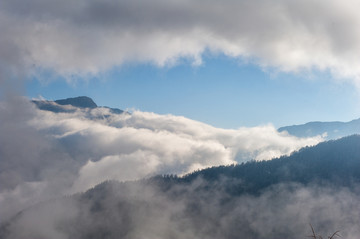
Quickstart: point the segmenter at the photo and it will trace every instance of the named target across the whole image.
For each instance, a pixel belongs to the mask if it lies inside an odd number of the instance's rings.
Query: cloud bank
[[[233,130],[221,129],[183,117],[136,111],[132,114],[112,114],[107,108],[85,109],[74,108],[68,113],[55,113],[39,110],[25,100],[16,97],[1,104],[0,111],[1,130],[0,143],[0,177],[1,189],[0,194],[1,214],[5,217],[22,208],[47,199],[86,190],[105,180],[134,180],[159,174],[184,174],[207,167],[245,162],[252,159],[263,160],[286,154],[305,146],[317,144],[323,138],[297,138],[284,133],[279,133],[272,125]]]
[[[332,235],[335,230],[340,230],[340,235],[345,238],[352,239],[358,238],[360,231],[358,226],[359,216],[357,208],[359,208],[359,195],[345,188],[334,188],[323,186],[310,185],[306,187],[296,184],[283,184],[274,186],[257,196],[250,195],[230,196],[220,190],[201,190],[201,180],[188,185],[177,185],[165,192],[151,185],[130,184],[124,185],[102,185],[80,197],[65,198],[43,204],[26,211],[13,220],[8,227],[7,239],[26,237],[30,238],[98,238],[102,237],[111,238],[221,238],[231,239],[240,237],[252,239],[279,238],[303,238],[311,234],[310,223],[314,226],[317,234],[323,236]]]
[[[29,2],[20,0],[3,0],[0,9],[0,54],[1,71],[18,72],[22,68],[36,72],[49,70],[66,77],[70,80],[74,76],[101,73],[125,62],[151,62],[160,66],[171,65],[184,58],[189,59],[196,65],[201,64],[203,53],[223,54],[258,64],[262,67],[288,72],[320,70],[332,73],[335,77],[352,79],[358,85],[360,74],[359,60],[360,50],[360,18],[357,10],[360,4],[357,0],[336,1],[320,0],[315,2],[310,0],[298,1],[277,0],[271,2],[263,0],[247,1],[243,0],[237,1],[230,0],[222,1],[198,1],[179,0],[163,1],[153,0],[149,1],[139,0],[132,1],[118,0],[80,0],[75,3],[73,1],[39,0]]]

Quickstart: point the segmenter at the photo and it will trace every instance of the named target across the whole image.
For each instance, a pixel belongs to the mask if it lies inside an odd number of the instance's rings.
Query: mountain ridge
[[[99,108],[109,109],[110,113],[118,114],[127,113],[129,113],[117,108],[113,108],[105,106],[98,106],[93,100],[93,99],[87,96],[77,96],[79,97],[75,97],[63,99],[59,99],[54,101],[42,100],[32,100],[32,104],[33,103],[41,110],[50,111],[56,113],[71,113],[75,112],[76,109],[72,108],[73,107],[83,109],[89,109],[91,110]]]
[[[280,132],[286,131],[291,135],[298,137],[313,137],[319,135],[324,136],[324,138],[328,140],[332,139],[336,139],[354,134],[360,134],[360,118],[356,119],[346,122],[336,121],[326,122],[316,121],[308,122],[304,124],[294,125],[281,127],[277,130]]]
[[[76,107],[85,108],[94,108],[98,107],[96,103],[89,97],[85,96],[79,96],[77,97],[70,98],[55,100],[54,102],[60,105],[71,105]]]

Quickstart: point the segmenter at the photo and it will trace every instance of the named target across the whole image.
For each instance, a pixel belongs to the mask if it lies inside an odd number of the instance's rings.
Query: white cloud
[[[101,182],[111,179],[112,180],[124,181],[127,180],[135,180],[151,174],[155,172],[160,163],[161,163],[159,157],[155,154],[149,151],[142,151],[140,150],[130,154],[122,154],[118,155],[106,156],[99,161],[95,162],[89,161],[80,169],[79,174],[79,178],[75,182],[72,188],[72,192],[82,191],[86,188],[90,188],[95,186]]]
[[[124,114],[120,115],[112,114],[106,109],[97,109],[93,110],[79,110],[75,113],[68,113],[56,114],[49,112],[39,112],[37,117],[31,123],[36,129],[45,134],[49,134],[63,145],[68,154],[83,165],[79,171],[79,177],[74,186],[77,190],[84,190],[101,182],[108,179],[125,180],[132,180],[156,174],[170,173],[179,174],[185,174],[197,169],[219,165],[225,165],[243,162],[251,159],[266,160],[286,154],[305,146],[316,144],[322,140],[321,136],[313,138],[297,138],[284,133],[279,133],[272,125],[231,130],[216,128],[206,124],[183,117],[136,111],[131,114]],[[106,113],[111,117],[103,118],[98,116]]]
[[[190,1],[186,0],[162,1],[135,1],[111,0],[103,1],[93,0],[89,1],[81,0],[76,2],[70,1],[40,0],[29,2],[18,0],[4,0],[0,12],[0,25],[1,35],[0,46],[2,71],[16,71],[26,65],[31,68],[50,69],[69,78],[73,75],[98,74],[126,61],[152,62],[160,66],[174,63],[180,58],[189,58],[196,64],[200,64],[202,54],[207,50],[214,53],[223,53],[229,56],[252,61],[263,67],[273,67],[281,71],[322,70],[331,72],[335,77],[353,79],[358,85],[360,73],[359,61],[360,49],[360,18],[358,14],[359,2],[355,0],[339,1],[335,0],[305,1],[296,1],[278,0],[269,2],[264,0],[246,1]]]
[[[55,113],[37,110],[34,106],[22,99],[14,99],[0,104],[0,130],[5,133],[0,135],[0,164],[1,168],[0,211],[4,218],[21,209],[40,201],[63,195],[85,190],[105,180],[132,180],[159,174],[185,174],[201,168],[245,162],[250,159],[263,160],[289,153],[304,146],[317,144],[323,138],[298,138],[279,132],[271,125],[233,130],[221,129],[183,117],[136,111],[132,114],[111,114],[108,109],[74,109],[73,113]]]

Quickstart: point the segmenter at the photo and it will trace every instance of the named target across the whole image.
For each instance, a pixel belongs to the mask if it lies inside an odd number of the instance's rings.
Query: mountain
[[[110,113],[119,114],[125,113],[124,112],[124,111],[116,108],[112,108],[104,106],[97,106],[97,105],[90,97],[84,96],[80,96],[78,97],[63,99],[61,99],[53,101],[39,100],[34,100],[32,101],[39,109],[56,113],[67,113],[65,112],[71,113],[76,111],[76,109],[89,109],[89,110],[102,108],[105,109],[109,109]]]
[[[299,125],[288,126],[282,127],[277,130],[280,132],[287,131],[288,133],[297,137],[311,137],[319,135],[326,136],[325,138],[329,140],[330,139],[336,139],[354,134],[360,134],[360,119],[356,119],[349,122],[337,122],[339,121],[331,122],[310,122],[305,124]]]
[[[91,98],[84,96],[78,96],[80,97],[71,98],[56,100],[54,102],[60,105],[70,105],[81,108],[96,108],[97,106],[97,105]]]
[[[181,181],[191,182],[200,177],[209,182],[216,182],[225,178],[231,180],[225,184],[230,193],[238,195],[245,193],[253,193],[258,194],[263,190],[275,184],[292,182],[307,185],[314,182],[323,184],[327,184],[350,187],[354,183],[360,183],[360,135],[353,135],[336,140],[332,140],[324,142],[312,147],[305,147],[293,153],[289,156],[285,156],[271,160],[258,162],[252,161],[240,165],[230,166],[223,166],[210,168],[189,174],[185,177],[181,178]],[[232,183],[234,179],[241,181],[240,185]]]
[[[0,228],[0,239],[23,238],[77,238],[81,239],[100,238],[127,238],[172,238],[176,239],[195,238],[219,238],[230,239],[241,238],[256,239],[303,238],[312,232],[307,224],[311,223],[316,229],[329,235],[340,228],[343,238],[357,238],[360,232],[358,225],[360,218],[358,211],[360,204],[360,136],[354,135],[337,140],[320,143],[316,146],[303,148],[289,156],[266,161],[245,163],[238,165],[215,167],[199,171],[180,177],[173,175],[166,175],[130,182],[105,182],[83,193],[41,203],[20,213]]]

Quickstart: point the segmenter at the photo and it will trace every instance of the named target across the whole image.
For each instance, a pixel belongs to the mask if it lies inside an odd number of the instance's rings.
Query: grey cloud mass
[[[339,230],[343,238],[353,239],[357,238],[360,232],[358,227],[359,215],[357,208],[359,208],[359,195],[345,188],[319,187],[315,185],[281,184],[270,188],[258,196],[246,195],[230,197],[220,190],[205,191],[198,188],[201,182],[195,182],[191,185],[183,186],[179,185],[166,192],[161,191],[151,185],[130,184],[117,186],[112,184],[99,186],[81,197],[64,198],[43,204],[25,211],[14,219],[8,227],[8,239],[25,237],[30,238],[99,238],[103,237],[110,238],[237,238],[303,238],[311,234],[310,223],[316,228],[316,232],[324,236],[333,234],[335,228]]]
[[[360,2],[353,0],[339,1],[331,0],[309,1],[296,1],[278,0],[269,2],[264,0],[246,1],[192,1],[182,0],[160,1],[156,0],[146,1],[138,0],[134,1],[110,0],[103,1],[91,0],[68,1],[42,0],[33,1],[5,0],[1,2],[0,15],[0,27],[1,33],[0,43],[2,67],[9,66],[17,70],[22,68],[35,74],[44,69],[50,70],[71,80],[71,76],[76,75],[98,74],[123,63],[130,61],[151,62],[160,66],[175,64],[181,58],[188,58],[195,64],[202,64],[202,54],[206,51],[216,54],[222,54],[258,64],[262,67],[285,71],[307,71],[318,70],[331,72],[335,77],[352,79],[358,85],[360,73],[359,61],[360,49],[360,19],[357,12]]]
[[[14,97],[0,104],[0,169],[0,213],[3,220],[20,210],[41,201],[86,190],[106,180],[134,180],[159,174],[184,174],[206,167],[239,163],[252,159],[265,160],[290,153],[304,146],[316,144],[322,141],[322,137],[308,138],[297,138],[284,133],[279,133],[272,125],[232,130],[220,129],[183,117],[136,111],[132,114],[113,114],[106,108],[87,109],[73,108],[72,113],[55,113],[38,110],[27,100],[18,97]]]

